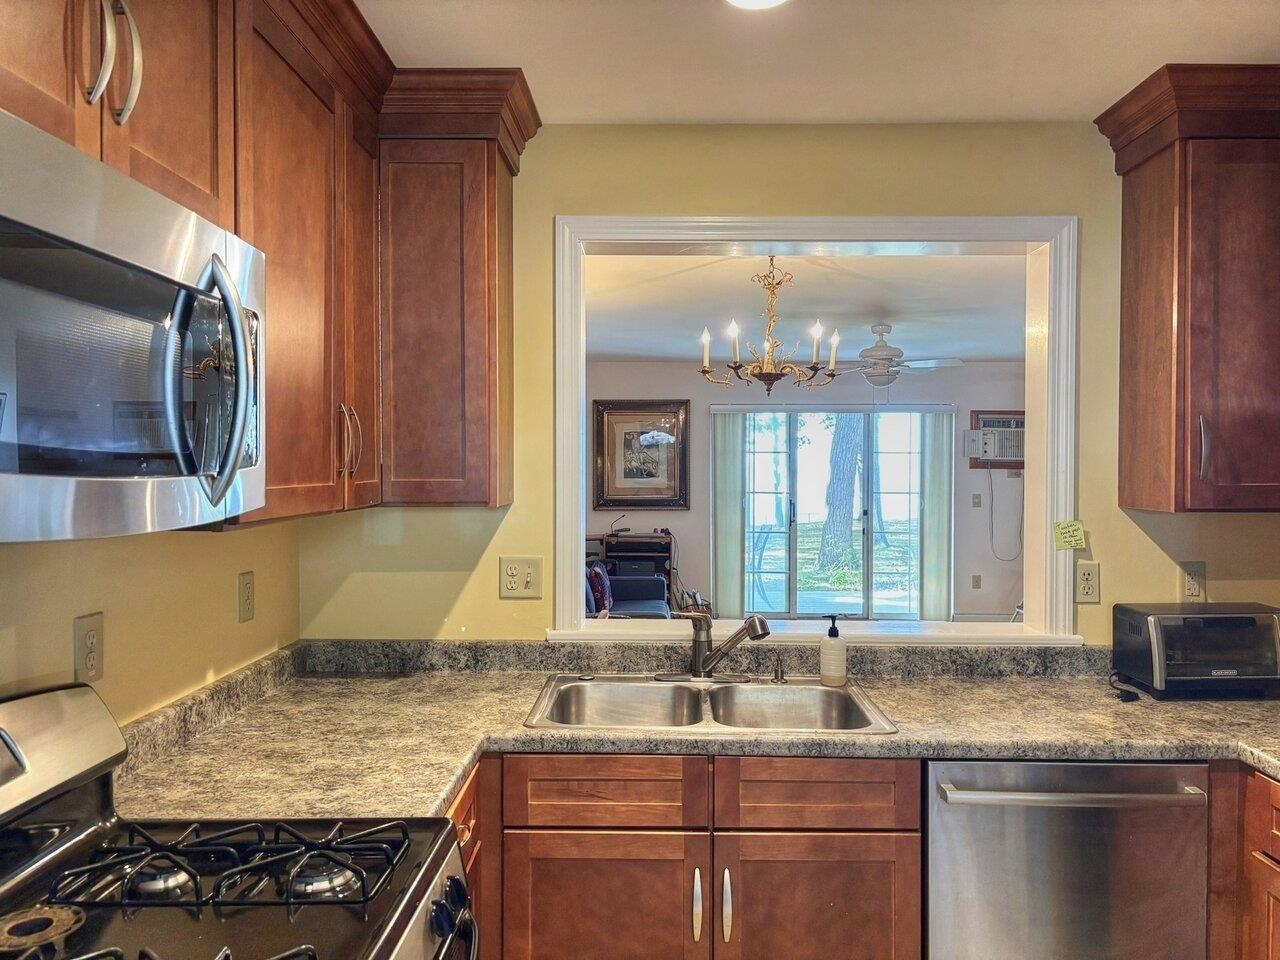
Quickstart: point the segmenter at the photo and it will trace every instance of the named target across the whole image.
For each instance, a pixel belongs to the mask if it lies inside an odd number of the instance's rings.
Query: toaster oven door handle
[[[1107,808],[1173,806],[1201,806],[1207,804],[1207,794],[1195,785],[1184,785],[1175,792],[1153,793],[1072,792],[1040,791],[965,790],[956,788],[953,784],[943,781],[938,784],[940,795],[944,803],[952,805],[1080,808]]]
[[[216,506],[222,502],[235,478],[242,454],[250,406],[250,387],[255,381],[254,363],[246,318],[237,289],[221,257],[214,253],[199,285],[209,292],[218,291],[226,309],[234,359],[235,391],[230,436],[216,473],[208,489],[209,501]]]

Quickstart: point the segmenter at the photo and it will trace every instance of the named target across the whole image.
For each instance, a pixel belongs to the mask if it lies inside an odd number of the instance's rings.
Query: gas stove
[[[478,948],[464,872],[452,825],[444,819],[171,822],[124,822],[113,811],[111,771],[124,759],[125,745],[117,726],[92,688],[76,685],[0,703],[0,960],[461,960],[476,957]]]

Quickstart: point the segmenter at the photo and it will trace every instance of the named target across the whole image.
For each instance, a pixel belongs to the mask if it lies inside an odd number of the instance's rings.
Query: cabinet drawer
[[[714,824],[717,828],[764,829],[914,830],[920,827],[920,761],[911,760],[763,758],[722,758],[715,758]]]
[[[479,830],[478,777],[480,768],[478,764],[469,774],[461,790],[448,809],[447,816],[453,823],[458,835],[458,840],[464,864],[468,861],[478,840]]]
[[[702,757],[557,755],[509,755],[504,758],[503,776],[504,822],[509,826],[608,827],[707,827],[709,820],[709,761]]]

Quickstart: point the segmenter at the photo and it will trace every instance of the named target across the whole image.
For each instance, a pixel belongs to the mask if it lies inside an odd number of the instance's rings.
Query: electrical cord
[[[1025,481],[1019,485],[1021,491],[1019,500],[1018,547],[1017,551],[1012,557],[1002,557],[997,551],[995,544],[994,520],[995,512],[994,485],[991,466],[987,466],[986,470],[989,490],[989,541],[991,553],[995,559],[1001,562],[1012,562],[1017,560],[1021,557],[1024,547]]]
[[[1138,691],[1120,682],[1118,673],[1112,672],[1109,678],[1109,685],[1115,692],[1115,697],[1122,702],[1134,702],[1140,699],[1140,695]]]

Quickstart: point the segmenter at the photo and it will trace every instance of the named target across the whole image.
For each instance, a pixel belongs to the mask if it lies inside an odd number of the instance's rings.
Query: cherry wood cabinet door
[[[383,140],[381,147],[381,202],[384,426],[383,495],[384,503],[501,505],[511,501],[510,251],[502,246],[510,233],[510,173],[499,167],[496,142],[479,140]]]
[[[1188,142],[1187,297],[1189,324],[1186,436],[1188,504],[1191,509],[1280,509],[1280,449],[1273,441],[1280,432],[1280,406],[1275,397],[1280,377],[1280,312],[1280,275],[1273,253],[1280,248],[1280,140],[1193,140]]]
[[[789,833],[716,833],[714,845],[715,928],[713,932],[716,960],[920,960],[922,947],[921,837],[917,833],[817,834]]]
[[[343,506],[344,484],[338,465],[344,426],[337,393],[343,372],[336,291],[339,193],[339,161],[344,130],[338,93],[321,68],[262,0],[240,0],[237,9],[237,128],[238,132],[237,211],[239,233],[266,254],[266,385],[267,504],[243,519],[258,520],[337,510]]]
[[[710,766],[706,757],[691,756],[567,755],[512,755],[503,757],[504,822],[509,826],[654,828],[683,829],[706,827],[709,823]]]
[[[708,833],[666,832],[585,832],[508,830],[504,838],[504,959],[514,960],[709,960],[712,954],[711,893],[711,839]]]
[[[1245,925],[1245,939],[1244,960],[1280,960],[1280,866],[1261,852],[1255,851],[1247,855],[1245,867],[1248,892],[1248,909]]]
[[[921,762],[917,760],[818,758],[717,757],[714,761],[714,826],[719,829],[919,830],[921,818]]]
[[[234,127],[234,0],[127,0],[141,40],[143,72],[135,108],[122,123],[118,113],[125,105],[132,76],[133,45],[125,17],[117,16],[119,44],[117,65],[104,100],[102,116],[102,156],[106,162],[211,221],[233,228],[235,212]]]
[[[89,104],[86,92],[93,87],[102,66],[101,32],[103,12],[100,3],[87,4],[84,0],[0,0],[0,107],[96,157],[100,155],[100,104]]]
[[[348,509],[378,504],[381,499],[381,424],[378,220],[378,170],[376,130],[348,112],[349,129],[346,141],[345,172],[344,283],[344,331],[345,405],[349,431],[344,503]]]

